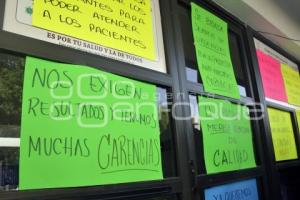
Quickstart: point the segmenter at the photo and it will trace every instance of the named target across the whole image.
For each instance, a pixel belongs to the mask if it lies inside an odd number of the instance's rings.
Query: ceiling
[[[286,37],[295,39],[300,40],[300,0],[212,0],[225,9],[256,30],[280,35]],[[300,42],[277,37],[267,34],[262,34],[269,39],[295,57],[300,61]]]
[[[298,0],[273,0],[274,2],[275,3],[281,7],[282,9],[286,11],[287,15],[288,15],[293,19],[299,24],[300,24],[300,1]]]

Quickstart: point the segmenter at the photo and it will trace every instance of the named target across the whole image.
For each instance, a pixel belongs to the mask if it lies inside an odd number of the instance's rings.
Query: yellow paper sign
[[[288,103],[300,106],[300,79],[299,72],[295,70],[291,67],[285,64],[281,64],[281,68],[284,80],[285,86],[286,91],[288,99]]]
[[[271,108],[268,108],[268,112],[269,116],[272,135],[273,146],[274,148],[276,161],[280,161],[287,160],[296,159],[298,158],[297,153],[295,141],[290,113]]]
[[[139,56],[152,60],[156,60],[152,14],[152,7],[151,0],[93,0],[89,1],[83,0],[34,0],[32,24],[37,27],[56,32],[77,38],[122,51]],[[76,42],[80,46],[86,44],[79,40],[71,40],[70,38],[69,42],[72,43]]]

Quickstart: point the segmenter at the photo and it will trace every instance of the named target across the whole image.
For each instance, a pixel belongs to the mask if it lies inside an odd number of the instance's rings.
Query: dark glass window
[[[6,54],[0,53],[0,123],[0,137],[19,137],[19,130],[21,118],[22,91],[23,79],[23,74],[24,60],[23,58]]]
[[[19,144],[20,130],[21,112],[22,92],[24,59],[20,57],[6,54],[0,53],[0,190],[9,190],[16,189],[18,185],[19,157]]]
[[[282,199],[285,200],[295,200],[299,199],[299,194],[300,194],[299,190],[300,178],[299,168],[297,167],[295,168],[290,168],[280,171],[280,179],[281,189]]]
[[[169,113],[170,105],[168,97],[168,90],[160,87],[158,87],[157,90],[157,94],[158,98],[157,99],[159,115],[160,133],[161,131],[160,139],[161,143],[162,159],[162,163],[163,167],[164,177],[169,177],[178,175],[176,173],[175,151],[174,140],[172,130],[172,126]]]

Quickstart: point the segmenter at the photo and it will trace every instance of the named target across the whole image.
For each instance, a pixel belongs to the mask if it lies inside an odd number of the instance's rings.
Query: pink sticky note
[[[259,65],[259,67],[262,79],[265,96],[272,99],[281,101],[286,102],[287,102],[287,97],[284,85],[284,82],[283,77],[281,71],[281,67],[280,62],[268,55],[258,50],[257,49],[257,54]]]

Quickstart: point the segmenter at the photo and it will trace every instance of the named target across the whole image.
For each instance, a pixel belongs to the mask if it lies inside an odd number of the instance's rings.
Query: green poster
[[[22,190],[29,189],[71,187],[99,185],[162,179],[162,173],[160,143],[160,133],[159,129],[155,86],[132,80],[95,69],[90,67],[57,63],[34,58],[28,56],[26,60],[23,95],[20,156],[20,181],[19,185]]]
[[[206,168],[208,174],[242,169],[256,167],[253,147],[251,126],[248,113],[249,112],[247,107],[233,104],[227,101],[203,97],[198,97],[199,103],[200,124],[203,136],[204,155]]]
[[[194,42],[199,70],[201,75],[205,91],[211,93],[238,99],[240,98],[238,87],[235,77],[231,60],[229,46],[227,25],[224,21],[202,8],[193,3],[192,4],[192,26],[193,30]]]

